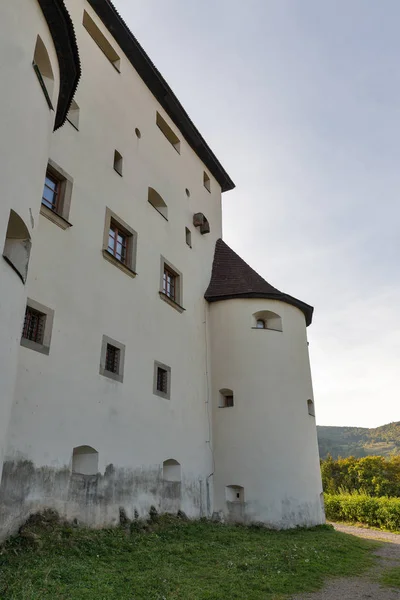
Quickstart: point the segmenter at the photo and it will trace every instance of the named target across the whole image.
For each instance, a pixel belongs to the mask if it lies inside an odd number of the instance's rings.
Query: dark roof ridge
[[[64,124],[81,75],[81,67],[78,47],[72,20],[63,0],[38,0],[40,6],[45,18],[51,34],[55,48],[59,65],[60,77],[60,86],[54,128],[55,131]]]
[[[192,121],[184,108],[166,81],[150,59],[117,10],[111,0],[88,0],[90,5],[119,45],[141,78],[175,124],[179,129],[190,146],[210,171],[221,186],[222,192],[232,190],[235,185]]]
[[[220,238],[216,242],[214,258],[210,282],[204,297],[209,302],[213,302],[231,299],[250,298],[259,298],[274,299],[294,306],[300,309],[305,316],[307,326],[312,323],[313,307],[292,296],[281,291],[274,287],[265,280]]]

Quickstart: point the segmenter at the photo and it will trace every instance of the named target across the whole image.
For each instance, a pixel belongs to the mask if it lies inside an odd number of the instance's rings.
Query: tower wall
[[[1,195],[0,210],[0,249],[3,254],[10,214],[10,210],[14,210],[25,226],[33,244],[39,215],[44,178],[49,152],[50,137],[53,129],[55,112],[50,110],[32,64],[37,37],[40,36],[48,52],[54,76],[53,105],[56,106],[59,86],[58,62],[52,38],[43,14],[36,0],[14,0],[2,4],[0,24],[0,63],[2,78],[2,88],[0,96],[0,191]],[[26,290],[23,282],[17,273],[4,258],[0,257],[0,377],[0,477],[17,370],[17,357],[26,300]]]
[[[214,476],[214,510],[223,514],[226,519],[261,521],[271,526],[286,528],[300,525],[309,526],[325,522],[321,500],[322,485],[320,473],[315,418],[309,414],[308,403],[313,397],[304,314],[297,308],[279,301],[260,299],[233,299],[211,303],[210,308],[210,342],[212,366],[213,442],[215,463]],[[254,315],[263,311],[270,311],[281,317],[282,331],[257,329]],[[220,407],[221,401],[220,390],[232,390],[234,406]],[[269,322],[279,328],[279,318]]]

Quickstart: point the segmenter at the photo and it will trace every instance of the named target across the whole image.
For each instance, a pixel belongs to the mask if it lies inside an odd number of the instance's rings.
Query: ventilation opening
[[[219,407],[233,407],[234,405],[234,395],[232,390],[228,389],[221,389],[219,392]]]
[[[141,137],[141,133],[139,129],[137,128],[135,128],[135,133],[138,139],[142,138]]]
[[[244,489],[242,486],[234,485],[230,485],[225,487],[225,494],[226,500],[227,502],[244,503]]]
[[[186,226],[185,228],[185,235],[186,243],[190,248],[192,247],[191,236],[191,232]]]
[[[187,197],[190,198],[190,191],[187,187],[185,190],[185,192]]]
[[[253,315],[253,328],[260,329],[267,329],[282,332],[282,321],[281,317],[277,314],[273,312],[269,311],[259,311]]]
[[[176,482],[181,482],[181,467],[180,463],[173,459],[169,459],[163,462],[163,478],[165,481]]]
[[[157,191],[150,187],[148,189],[148,202],[168,221],[168,208],[166,204],[163,199]]]
[[[3,252],[3,257],[17,273],[25,284],[27,276],[31,247],[31,239],[27,228],[24,222],[18,214],[11,209],[6,233],[6,237]]]
[[[73,100],[67,115],[67,119],[75,128],[75,129],[79,130],[79,116],[80,110],[78,105],[75,100]]]
[[[107,39],[93,20],[85,10],[84,12],[83,21],[83,25],[89,34],[111,63],[118,72],[120,72],[120,57],[116,52]]]
[[[98,452],[93,448],[89,446],[80,446],[73,449],[72,466],[72,472],[81,474],[86,475],[93,475],[97,474],[98,470]]]
[[[203,184],[206,189],[210,192],[211,192],[211,183],[210,178],[206,172],[204,170],[203,175]]]
[[[160,114],[161,113],[156,112],[156,123],[159,128],[167,139],[178,153],[180,154],[180,141],[179,139],[172,129],[165,120]]]
[[[49,56],[46,48],[40,36],[37,36],[37,39],[34,53],[33,62],[32,64],[41,86],[47,102],[50,108],[53,110],[52,99],[54,88],[54,76]]]
[[[308,410],[308,414],[311,416],[315,417],[315,415],[314,402],[310,399],[308,399],[307,402]]]
[[[114,156],[114,164],[113,162],[114,169],[121,177],[123,174],[123,158],[121,154],[116,150],[115,149]]]

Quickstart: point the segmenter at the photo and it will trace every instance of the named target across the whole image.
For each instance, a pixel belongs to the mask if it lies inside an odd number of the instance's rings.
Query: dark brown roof
[[[299,308],[305,315],[307,326],[312,322],[313,307],[289,295],[282,292],[275,288],[266,281],[256,272],[220,238],[216,243],[211,279],[205,295],[205,299],[210,302],[240,298],[267,298],[281,301]]]
[[[78,49],[73,24],[70,16],[64,4],[63,0],[38,0],[52,36],[59,64],[60,78],[60,88],[54,126],[54,131],[64,124],[81,75],[81,68]]]
[[[191,120],[187,113],[170,87],[132,33],[110,0],[88,0],[90,4],[116,41],[127,57],[141,78],[175,124],[179,129],[190,146],[214,176],[220,185],[223,192],[233,189],[235,185]]]

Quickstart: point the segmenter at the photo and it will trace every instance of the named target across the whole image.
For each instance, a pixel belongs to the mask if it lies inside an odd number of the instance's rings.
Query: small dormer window
[[[262,319],[257,319],[256,324],[256,328],[261,329],[265,329],[266,327],[265,321]]]

